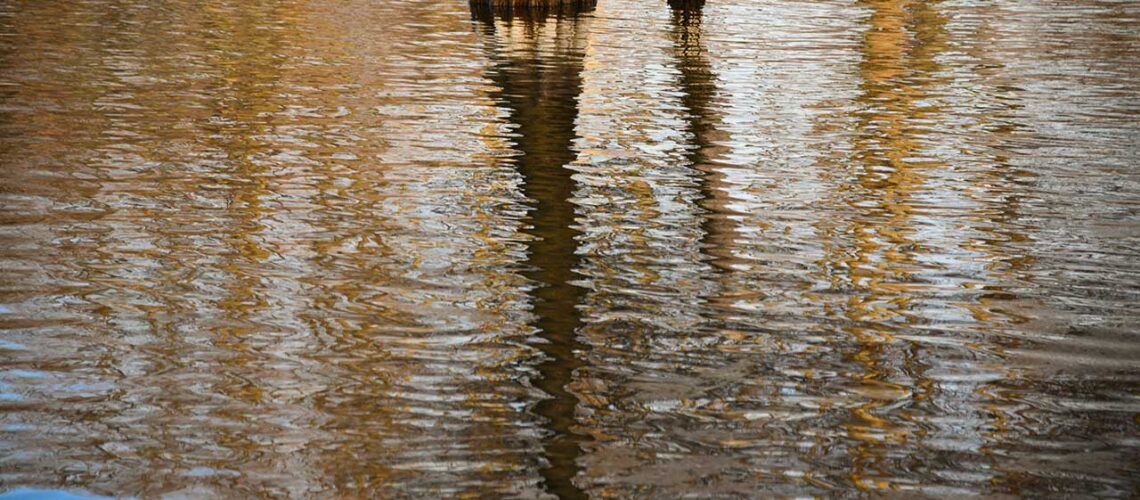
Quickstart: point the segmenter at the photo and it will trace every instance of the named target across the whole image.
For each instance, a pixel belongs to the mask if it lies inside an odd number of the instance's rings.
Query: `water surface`
[[[913,1],[603,0],[543,11],[475,9],[456,1],[0,0],[0,488],[132,497],[673,497],[854,496],[872,493],[1130,497],[1140,489],[1140,3],[1124,0]]]

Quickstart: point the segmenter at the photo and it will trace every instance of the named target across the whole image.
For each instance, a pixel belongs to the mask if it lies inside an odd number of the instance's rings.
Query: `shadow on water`
[[[595,2],[566,2],[558,6],[519,8],[507,3],[501,6],[488,3],[471,3],[472,12],[489,43],[488,57],[493,62],[488,76],[498,89],[491,96],[509,111],[509,121],[516,127],[512,139],[518,154],[514,162],[523,179],[523,192],[533,205],[528,222],[531,226],[525,275],[539,286],[533,293],[534,326],[543,340],[537,345],[546,357],[538,368],[541,376],[534,384],[550,396],[536,406],[537,413],[547,420],[551,434],[544,444],[549,465],[541,471],[549,491],[563,498],[580,498],[586,496],[573,483],[584,437],[574,432],[577,397],[568,389],[577,368],[583,365],[576,353],[584,347],[574,338],[582,322],[577,308],[585,290],[573,284],[579,260],[576,254],[575,206],[571,199],[574,188],[571,170],[565,167],[577,157],[572,147],[576,137],[577,101],[582,85],[584,26],[582,15],[592,10]]]

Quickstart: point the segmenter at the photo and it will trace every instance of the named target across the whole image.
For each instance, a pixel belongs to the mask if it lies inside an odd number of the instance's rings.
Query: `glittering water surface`
[[[707,2],[613,0],[539,12],[472,9],[462,0],[161,0],[0,0],[0,486],[140,497],[607,496],[660,498],[901,493],[1132,496],[1140,486],[1140,4],[1131,0],[860,1],[714,0]]]

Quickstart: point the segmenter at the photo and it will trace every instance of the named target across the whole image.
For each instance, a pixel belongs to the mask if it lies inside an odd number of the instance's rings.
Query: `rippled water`
[[[703,7],[692,1],[607,0],[545,11],[472,9],[462,0],[203,0],[0,1],[0,488],[46,488],[119,496],[558,496],[631,497],[916,494],[1137,495],[1140,478],[1140,3],[1128,0],[863,1],[711,0]]]

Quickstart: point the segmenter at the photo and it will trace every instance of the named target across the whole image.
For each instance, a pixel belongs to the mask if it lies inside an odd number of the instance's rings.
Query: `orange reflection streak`
[[[853,240],[854,249],[832,248],[832,286],[853,289],[841,314],[851,323],[843,329],[854,337],[857,347],[850,359],[865,368],[856,378],[853,391],[865,401],[852,409],[846,435],[863,444],[852,450],[850,478],[855,487],[870,489],[892,488],[889,480],[883,478],[889,468],[883,461],[890,444],[909,440],[910,431],[877,412],[909,394],[903,386],[885,380],[892,372],[890,364],[913,365],[915,357],[890,348],[897,343],[892,333],[892,323],[911,324],[917,320],[911,313],[915,256],[922,250],[910,222],[914,209],[911,198],[927,179],[924,171],[939,165],[923,159],[915,128],[938,109],[920,105],[938,68],[934,58],[942,46],[944,18],[927,2],[876,0],[865,3],[872,10],[862,49],[860,111],[857,117],[849,204],[857,215],[843,232]]]

